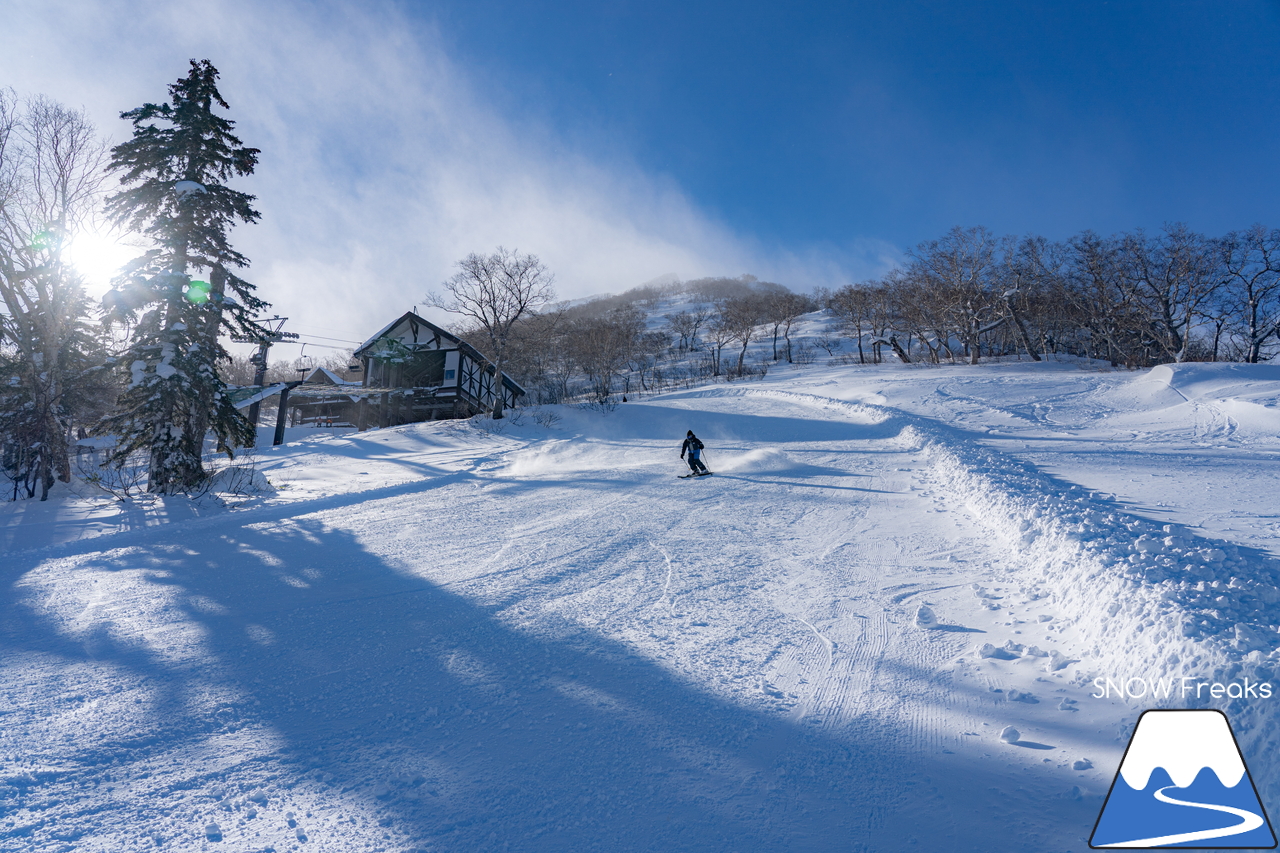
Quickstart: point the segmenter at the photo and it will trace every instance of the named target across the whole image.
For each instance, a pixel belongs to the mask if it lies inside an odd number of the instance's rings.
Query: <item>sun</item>
[[[100,296],[110,290],[110,279],[117,274],[122,266],[141,252],[137,247],[126,245],[111,236],[90,232],[83,232],[75,235],[66,251],[66,257],[85,278],[86,289],[91,295]]]

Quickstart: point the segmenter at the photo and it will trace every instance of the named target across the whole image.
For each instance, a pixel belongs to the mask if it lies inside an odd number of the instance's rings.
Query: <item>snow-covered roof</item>
[[[227,393],[231,398],[236,409],[244,409],[255,403],[259,402],[279,393],[286,387],[287,383],[277,383],[272,385],[263,387],[249,386],[228,388]]]

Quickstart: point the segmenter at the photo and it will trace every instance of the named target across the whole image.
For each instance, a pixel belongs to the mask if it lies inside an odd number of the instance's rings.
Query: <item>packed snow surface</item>
[[[1072,363],[775,368],[766,380],[690,389],[598,411],[559,407],[545,428],[529,415],[496,431],[463,421],[340,434],[309,433],[219,480],[225,500],[61,498],[5,505],[0,532],[7,595],[0,606],[0,850],[665,851],[1082,851],[1141,709],[1216,706],[1229,714],[1263,801],[1278,802],[1276,700],[1246,694],[1101,697],[1095,683],[1278,683],[1276,461],[1280,446],[1280,377],[1275,366],[1185,365],[1131,373]],[[705,441],[712,477],[683,480],[678,450],[688,428]]]

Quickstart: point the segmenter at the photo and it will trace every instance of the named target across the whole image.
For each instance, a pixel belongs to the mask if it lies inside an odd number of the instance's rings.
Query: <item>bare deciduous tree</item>
[[[731,340],[741,344],[736,366],[736,375],[743,375],[746,350],[756,335],[756,328],[761,322],[763,306],[761,298],[752,293],[723,300],[719,307],[719,322],[727,338],[726,343]]]
[[[1001,322],[997,300],[994,292],[999,242],[986,228],[954,228],[942,239],[923,243],[912,252],[908,273],[919,280],[931,295],[941,301],[940,328],[936,329],[940,344],[949,350],[945,332],[955,331],[968,353],[971,364],[978,364],[982,335]]]
[[[650,379],[657,368],[663,353],[670,348],[670,340],[666,334],[661,332],[644,332],[639,335],[634,344],[628,363],[629,369],[636,373],[640,381],[642,390],[650,390]]]
[[[68,446],[77,407],[84,402],[85,380],[92,366],[87,359],[96,334],[87,323],[89,307],[80,278],[63,254],[77,232],[90,226],[101,196],[106,147],[82,111],[75,111],[40,96],[20,104],[11,91],[0,90],[0,297],[4,309],[0,317],[0,346],[17,383],[6,387],[3,424],[18,469],[31,472],[29,495],[39,483],[44,501],[55,479],[70,481]]]
[[[1151,342],[1167,357],[1179,362],[1187,359],[1192,340],[1191,332],[1205,305],[1212,299],[1222,280],[1214,263],[1213,248],[1209,241],[1179,223],[1166,228],[1162,238],[1152,238],[1139,231],[1124,237],[1121,248],[1124,266],[1123,284],[1130,295],[1143,304],[1150,319]]]
[[[679,348],[681,352],[689,350],[689,344],[694,328],[693,318],[688,310],[666,316],[667,325],[673,333],[679,336]]]
[[[710,359],[712,376],[719,377],[721,373],[722,352],[725,345],[734,339],[732,324],[725,318],[723,314],[718,312],[709,321],[706,326],[706,338],[710,345]]]
[[[602,403],[611,396],[613,379],[623,368],[632,356],[644,330],[644,314],[632,306],[613,309],[606,317],[585,318],[574,324],[569,336],[569,342],[576,363],[587,375],[591,381],[596,399]]]
[[[842,287],[831,293],[829,301],[831,310],[839,320],[841,332],[856,341],[859,357],[859,362],[865,364],[866,360],[863,344],[863,337],[870,323],[871,290],[863,285],[851,284]]]
[[[508,343],[507,362],[509,374],[516,377],[532,392],[539,403],[560,403],[568,394],[568,384],[573,370],[572,357],[565,343],[565,333],[569,325],[567,314],[568,303],[560,303],[545,308],[538,313],[527,315],[514,325]]]
[[[1216,246],[1224,280],[1224,304],[1229,320],[1237,328],[1245,349],[1244,360],[1248,363],[1257,363],[1268,340],[1274,337],[1280,338],[1280,230],[1267,229],[1259,224],[1241,232],[1232,232],[1216,242]]]
[[[792,326],[799,317],[815,309],[815,304],[808,297],[794,293],[779,285],[774,289],[766,290],[762,297],[762,319],[771,327],[773,360],[778,362],[778,338],[782,337],[786,345],[788,362],[792,361],[790,335]]]
[[[492,415],[495,420],[502,418],[504,405],[501,379],[512,329],[515,323],[555,297],[553,286],[554,278],[537,256],[508,250],[500,246],[490,255],[470,254],[457,264],[459,271],[442,285],[447,295],[434,292],[427,294],[426,304],[464,316],[475,322],[487,338],[489,353],[495,363],[494,398]]]

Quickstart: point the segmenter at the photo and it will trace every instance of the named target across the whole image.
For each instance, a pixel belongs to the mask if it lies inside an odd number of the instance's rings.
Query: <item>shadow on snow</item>
[[[201,626],[210,666],[197,672],[158,660],[149,650],[102,631],[72,639],[19,603],[5,606],[5,644],[10,652],[30,651],[124,668],[157,691],[153,739],[86,745],[102,762],[143,760],[156,750],[255,725],[271,728],[283,743],[267,760],[331,776],[333,788],[361,795],[387,826],[418,842],[447,849],[594,850],[896,850],[918,840],[954,850],[1025,850],[1035,833],[1009,815],[1071,812],[1086,832],[1091,809],[1065,799],[1053,804],[1032,802],[1001,769],[894,739],[842,739],[714,698],[625,646],[566,622],[552,636],[527,634],[496,619],[492,608],[403,573],[363,547],[352,534],[306,519],[277,525],[193,533],[179,545],[143,547],[91,557],[80,570],[151,570],[150,582],[177,592],[185,620]],[[230,686],[241,699],[211,715],[196,710],[189,697],[210,680]],[[966,814],[934,824],[916,806],[942,806],[952,794],[967,803]],[[998,791],[987,802],[969,792]],[[238,771],[210,769],[209,778]]]

